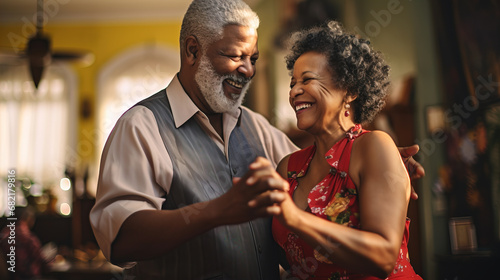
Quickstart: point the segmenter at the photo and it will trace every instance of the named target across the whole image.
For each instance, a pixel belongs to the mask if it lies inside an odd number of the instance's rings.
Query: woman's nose
[[[293,86],[290,90],[289,94],[290,98],[294,98],[298,95],[303,93],[303,90],[301,86],[297,84]]]

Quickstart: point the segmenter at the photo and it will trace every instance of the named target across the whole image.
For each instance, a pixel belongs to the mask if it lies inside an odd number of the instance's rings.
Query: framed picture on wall
[[[475,228],[471,217],[458,217],[456,218],[451,218],[449,223],[450,237],[452,253],[454,254],[467,253],[475,251],[477,247]]]

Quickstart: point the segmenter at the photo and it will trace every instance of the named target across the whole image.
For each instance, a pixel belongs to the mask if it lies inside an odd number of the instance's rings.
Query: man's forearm
[[[112,245],[111,252],[111,262],[116,263],[145,260],[161,256],[170,250],[190,239],[191,239],[219,225],[216,213],[217,204],[213,201],[208,201],[191,205],[175,210],[145,210],[137,212],[128,217],[122,225],[118,234]]]

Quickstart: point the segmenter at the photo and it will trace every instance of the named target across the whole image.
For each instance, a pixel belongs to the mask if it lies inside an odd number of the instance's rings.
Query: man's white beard
[[[207,57],[204,54],[201,58],[199,67],[195,76],[195,80],[199,86],[200,90],[211,109],[215,112],[218,113],[230,112],[238,108],[242,103],[250,84],[250,79],[247,79],[233,75],[226,75],[222,76],[218,75]],[[232,94],[230,99],[224,94],[223,85],[223,81],[229,78],[240,83],[246,83],[242,89],[241,94]]]

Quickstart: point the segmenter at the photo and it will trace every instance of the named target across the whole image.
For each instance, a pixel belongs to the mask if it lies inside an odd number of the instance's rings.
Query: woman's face
[[[343,102],[346,92],[337,88],[333,81],[333,73],[328,65],[327,56],[316,52],[308,52],[301,55],[295,62],[291,80],[289,101],[296,114],[298,128],[314,134],[325,132],[339,127],[339,117],[343,107]]]

